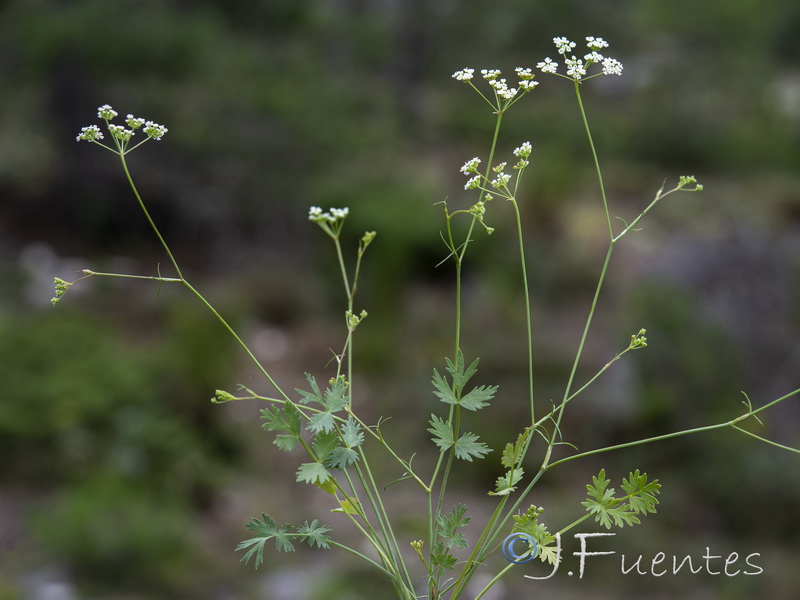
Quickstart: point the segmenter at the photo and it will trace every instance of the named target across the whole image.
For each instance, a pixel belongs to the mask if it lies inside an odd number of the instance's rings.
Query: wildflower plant
[[[469,158],[460,169],[465,178],[464,191],[475,199],[456,209],[443,201],[443,241],[456,276],[452,355],[432,371],[432,394],[438,401],[426,424],[436,458],[430,472],[423,472],[393,448],[383,420],[368,423],[354,407],[354,335],[368,314],[355,304],[362,259],[377,235],[370,230],[360,238],[351,272],[341,240],[349,209],[310,207],[307,217],[333,242],[346,300],[343,316],[343,341],[327,382],[306,373],[306,387],[290,392],[281,387],[222,316],[188,280],[148,212],[126,165],[126,155],[151,139],[159,141],[168,131],[161,125],[128,114],[123,126],[112,122],[119,114],[106,104],[97,109],[111,143],[104,143],[105,133],[98,124],[82,128],[77,140],[94,143],[118,155],[134,196],[176,272],[173,277],[102,273],[85,269],[83,277],[121,277],[182,285],[211,311],[262,373],[270,393],[258,392],[242,386],[237,394],[217,389],[212,403],[258,400],[266,404],[261,413],[264,429],[273,433],[278,450],[305,455],[296,472],[296,482],[316,487],[365,539],[370,550],[337,542],[335,532],[315,517],[300,524],[280,524],[266,513],[245,523],[251,536],[237,546],[244,561],[261,567],[271,544],[279,551],[292,551],[299,542],[321,549],[340,548],[382,572],[401,600],[480,598],[521,561],[508,561],[500,567],[488,559],[500,554],[504,540],[518,534],[526,545],[520,557],[557,565],[561,558],[555,539],[588,519],[605,528],[632,526],[657,510],[660,483],[635,468],[621,482],[617,494],[603,469],[586,485],[586,499],[575,501],[576,519],[568,524],[547,524],[542,518],[544,508],[529,504],[532,490],[547,472],[580,458],[728,427],[768,444],[799,454],[800,450],[779,444],[742,427],[747,422],[760,422],[759,414],[800,393],[799,388],[756,408],[745,394],[744,411],[727,421],[584,451],[560,437],[571,404],[628,352],[647,348],[646,330],[642,328],[599,371],[582,384],[575,380],[614,249],[658,203],[676,193],[696,193],[703,189],[693,176],[680,176],[672,187],[662,185],[633,221],[615,227],[581,94],[582,84],[599,75],[622,75],[622,63],[601,54],[609,45],[603,38],[586,37],[586,52],[581,58],[574,54],[577,44],[561,36],[553,40],[565,68],[549,57],[537,64],[538,71],[571,81],[595,168],[609,244],[561,398],[547,403],[535,396],[532,316],[519,197],[523,174],[534,159],[534,144],[524,140],[511,152],[497,147],[503,116],[540,85],[532,69],[518,67],[512,84],[497,69],[484,69],[476,85],[475,70],[469,67],[452,74],[454,79],[469,86],[489,105],[496,123],[486,157]],[[509,432],[508,442],[501,448],[492,448],[463,426],[465,414],[490,409],[493,403],[506,402],[497,385],[471,385],[480,363],[461,343],[462,270],[477,229],[492,234],[490,211],[500,210],[506,201],[513,211],[520,272],[520,286],[525,302],[528,380],[526,405],[530,416],[519,430]],[[487,492],[496,506],[489,519],[478,525],[471,549],[463,530],[476,526],[467,506],[453,498],[448,486],[455,461],[473,462],[496,456],[497,480]],[[425,533],[419,538],[397,528],[398,518],[384,500],[394,482],[378,481],[372,466],[378,461],[392,461],[403,474],[398,481],[415,487],[427,508]],[[495,571],[476,594],[469,585],[477,572],[495,565]],[[54,306],[75,283],[56,278]],[[530,451],[534,438],[544,440],[543,453],[536,458]],[[458,237],[453,219],[467,219],[466,233]]]

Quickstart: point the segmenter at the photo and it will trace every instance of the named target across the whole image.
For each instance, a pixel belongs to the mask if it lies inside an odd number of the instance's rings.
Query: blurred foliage
[[[379,231],[364,264],[358,301],[371,313],[357,340],[376,417],[401,413],[411,422],[423,422],[431,410],[430,372],[451,350],[451,270],[444,259],[439,201],[466,203],[458,168],[466,158],[485,153],[493,122],[478,98],[449,79],[456,68],[530,66],[553,51],[552,36],[603,36],[627,69],[622,78],[594,80],[586,90],[587,107],[616,213],[634,216],[665,178],[694,172],[707,187],[702,196],[662,206],[615,264],[579,377],[585,380],[618,350],[613,344],[644,325],[653,340],[648,349],[600,381],[566,434],[587,444],[724,419],[736,412],[742,388],[761,402],[796,385],[799,273],[798,252],[800,129],[800,9],[795,0],[659,1],[385,0],[257,0],[203,1],[5,0],[0,11],[0,195],[0,257],[5,287],[0,303],[0,375],[7,391],[0,405],[1,485],[43,486],[54,501],[37,504],[33,525],[41,544],[87,581],[141,581],[175,590],[194,542],[183,525],[211,504],[237,453],[218,411],[205,402],[212,390],[236,378],[236,351],[210,316],[173,296],[154,307],[138,298],[120,301],[120,287],[99,284],[101,303],[73,293],[51,314],[40,309],[47,292],[26,293],[26,247],[46,241],[56,255],[47,278],[127,256],[124,271],[151,274],[164,261],[111,156],[73,141],[80,127],[94,121],[94,108],[104,103],[167,124],[170,136],[131,157],[131,167],[152,213],[189,273],[207,280],[235,314],[256,314],[248,326],[272,325],[291,334],[310,318],[318,357],[341,342],[314,318],[338,321],[345,306],[326,240],[306,223],[307,206],[350,206],[351,249],[364,230]],[[536,149],[523,200],[534,303],[539,398],[558,397],[604,251],[597,230],[592,166],[568,86],[551,80],[509,115],[500,146],[509,149],[529,138]],[[677,510],[662,517],[674,529],[685,528],[689,507],[704,507],[694,525],[783,539],[798,518],[776,482],[787,476],[787,489],[800,490],[792,462],[739,437],[722,434],[637,451],[637,460],[609,455],[622,472],[641,466],[661,479]],[[508,441],[507,425],[523,418],[514,401],[525,393],[521,302],[507,207],[496,205],[486,215],[497,234],[477,237],[465,283],[465,354],[481,356],[481,383],[501,383],[497,422],[476,424],[496,447]],[[788,406],[767,425],[796,445],[797,433],[787,428],[799,411]],[[396,419],[387,426],[413,450],[431,442]],[[748,519],[761,493],[777,499],[772,518]],[[476,480],[490,486],[497,475],[488,457]],[[399,362],[404,371],[387,379],[384,369]],[[555,483],[569,485],[569,474],[553,473]]]

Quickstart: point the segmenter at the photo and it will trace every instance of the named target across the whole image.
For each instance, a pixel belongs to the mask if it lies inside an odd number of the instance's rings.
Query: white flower
[[[122,126],[118,125],[110,124],[108,126],[109,131],[112,135],[114,137],[123,142],[129,141],[134,134],[133,130],[126,129]]]
[[[620,62],[615,59],[611,58],[605,58],[603,61],[602,71],[604,75],[621,75],[623,70],[623,66]]]
[[[169,130],[164,126],[156,123],[152,121],[146,121],[144,127],[144,133],[149,137],[159,141]]]
[[[126,118],[126,122],[131,129],[135,130],[141,127],[145,124],[145,120],[142,118],[135,118],[132,114],[128,114]]]
[[[591,53],[584,55],[583,59],[587,64],[598,63],[603,62],[604,58],[601,54],[593,50]]]
[[[333,208],[330,209],[331,214],[334,218],[339,219],[344,219],[349,213],[349,208],[346,207],[341,209]]]
[[[112,119],[116,117],[118,113],[109,105],[105,104],[105,105],[101,106],[97,109],[98,111],[98,117],[102,119],[107,121]]]
[[[310,206],[308,217],[309,215],[309,220],[313,221],[321,217],[322,215],[322,210],[320,207],[316,206],[312,206],[311,208]]]
[[[475,189],[479,187],[480,179],[480,175],[476,175],[469,180],[468,180],[464,187],[465,190]]]
[[[542,72],[547,73],[555,74],[557,71],[558,65],[559,64],[548,57],[544,61],[537,64],[537,68],[541,70]]]
[[[571,76],[573,79],[578,80],[582,77],[586,75],[586,70],[582,60],[574,57],[569,58],[565,58],[565,63],[567,67],[567,75]]]
[[[520,147],[516,148],[513,152],[514,155],[520,158],[526,158],[531,155],[532,149],[531,142],[527,141],[521,144]]]
[[[553,39],[553,41],[556,46],[558,50],[559,54],[566,55],[567,52],[575,48],[576,44],[570,41],[564,37],[558,37]]]
[[[519,83],[519,86],[522,90],[529,91],[535,88],[540,82],[529,79],[525,80],[521,80]]]
[[[609,47],[609,44],[602,38],[590,36],[586,37],[587,47],[593,50],[598,50],[604,48]]]
[[[505,79],[492,79],[494,80],[489,80],[489,84],[496,90],[497,95],[507,100],[511,100],[515,97],[517,93],[517,89],[508,87]]]
[[[496,69],[482,69],[481,72],[482,76],[487,80],[491,81],[495,79],[501,75],[501,71]]]
[[[86,127],[82,127],[81,132],[76,138],[76,141],[92,141],[99,140],[103,139],[103,135],[98,126],[96,125],[91,125]]]
[[[507,162],[502,162],[500,163],[491,169],[495,172],[498,173],[502,172],[507,165]]]
[[[456,72],[451,76],[455,79],[461,81],[470,81],[473,77],[474,69],[466,68]]]
[[[471,173],[476,173],[478,165],[481,163],[481,158],[475,157],[470,160],[466,162],[461,168],[461,172],[467,175]]]
[[[518,67],[514,70],[521,79],[531,79],[535,76],[532,72],[531,68],[524,68]]]
[[[499,173],[498,175],[491,183],[492,186],[498,189],[504,188],[511,179],[511,175],[504,173]]]

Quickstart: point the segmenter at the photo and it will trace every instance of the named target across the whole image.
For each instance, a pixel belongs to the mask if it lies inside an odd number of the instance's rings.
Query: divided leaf
[[[622,489],[628,494],[621,498],[615,497],[615,489],[607,487],[610,482],[606,477],[604,469],[596,476],[592,477],[593,484],[587,485],[588,496],[586,501],[581,503],[589,513],[594,515],[597,522],[609,529],[614,525],[619,527],[641,523],[637,515],[657,512],[655,507],[658,502],[656,495],[660,493],[660,485],[657,480],[647,483],[647,475],[636,472],[630,474],[628,479],[623,479]]]
[[[265,422],[262,427],[269,431],[281,431],[282,433],[276,436],[274,442],[281,450],[286,451],[292,450],[299,441],[301,432],[299,411],[291,401],[286,401],[282,410],[274,406],[261,410],[262,418]]]
[[[511,532],[520,532],[531,536],[535,541],[537,545],[537,557],[543,562],[547,562],[554,566],[559,559],[557,546],[551,545],[556,541],[556,537],[549,532],[545,524],[539,522],[538,519],[543,510],[542,508],[531,505],[525,514],[512,516],[515,522]]]
[[[471,411],[475,411],[487,406],[496,393],[498,386],[477,386],[464,396],[463,389],[467,382],[477,372],[478,359],[474,360],[465,371],[463,355],[458,351],[455,365],[446,358],[446,370],[451,375],[453,382],[450,386],[446,378],[434,369],[432,382],[434,389],[434,395],[446,404],[457,405]]]
[[[483,443],[478,441],[479,437],[475,434],[467,432],[456,440],[454,436],[451,423],[435,415],[431,415],[430,426],[432,427],[427,430],[434,435],[433,440],[443,451],[454,448],[456,457],[471,462],[473,458],[483,458],[483,456],[492,451]]]
[[[248,563],[251,558],[255,556],[255,569],[263,564],[263,554],[265,545],[268,540],[274,539],[278,551],[290,552],[295,550],[291,540],[303,540],[312,547],[316,545],[318,548],[329,549],[331,538],[327,535],[331,528],[321,524],[315,519],[310,523],[306,521],[303,525],[299,526],[292,532],[292,526],[287,523],[278,528],[273,518],[262,512],[262,520],[254,518],[248,521],[244,526],[255,533],[256,537],[244,541],[238,544],[235,551],[247,550],[240,562]]]

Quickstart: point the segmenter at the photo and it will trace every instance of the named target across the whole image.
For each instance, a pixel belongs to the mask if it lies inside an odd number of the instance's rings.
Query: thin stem
[[[528,355],[529,391],[530,412],[531,416],[531,423],[535,423],[534,396],[533,348],[532,331],[532,321],[529,289],[524,247],[520,210],[516,200],[513,196],[511,201],[514,208],[516,220],[520,258],[525,300],[527,337]]]
[[[580,91],[580,82],[575,80],[575,90],[577,99],[585,129],[591,150],[602,199],[609,236],[612,241],[614,237],[607,200],[600,166],[598,157],[591,133],[588,121],[582,101]]]
[[[151,227],[158,238],[169,258],[178,276],[182,281],[184,278],[176,260],[170,249],[150,215],[134,183],[130,173],[123,153],[119,154],[123,169],[130,186],[132,189],[139,205]]]

